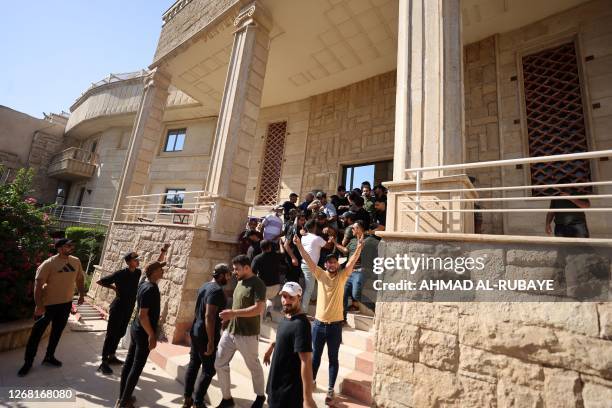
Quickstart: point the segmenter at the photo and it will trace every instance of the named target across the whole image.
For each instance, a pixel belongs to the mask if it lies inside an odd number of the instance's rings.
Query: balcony
[[[110,222],[112,211],[110,208],[101,208],[60,205],[47,208],[46,213],[52,217],[51,228],[63,230],[72,226],[86,226],[91,227],[106,228]]]
[[[93,176],[98,164],[98,154],[75,147],[71,147],[59,153],[52,158],[48,170],[48,175],[57,179],[72,181],[86,179]]]

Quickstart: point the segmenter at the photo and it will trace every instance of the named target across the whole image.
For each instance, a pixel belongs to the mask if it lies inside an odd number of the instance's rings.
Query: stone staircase
[[[76,309],[76,313],[72,314],[69,321],[71,322],[70,326],[70,330],[75,331],[105,331],[107,326],[106,313],[100,309],[86,301],[86,302],[81,305],[77,305],[77,298],[75,298],[73,302],[73,310]]]
[[[348,397],[355,406],[370,406],[372,403],[371,390],[374,361],[373,326],[374,317],[358,312],[349,312],[347,316],[348,327],[343,328],[343,339],[339,354],[339,371],[336,383],[336,392],[340,392],[340,396]],[[276,329],[277,323],[282,317],[279,312],[272,312],[272,321],[266,321],[262,327],[261,337],[270,341],[276,337]],[[317,376],[317,383],[319,387],[326,388],[328,379],[327,361],[327,353],[325,349],[322,358],[322,363]],[[308,316],[315,316],[315,307],[310,304]]]
[[[333,407],[360,408],[370,407],[372,402],[371,393],[371,386],[373,367],[372,317],[351,313],[348,317],[349,326],[343,329],[343,342],[340,349],[339,358],[340,367],[336,383],[336,396]],[[189,359],[189,347],[164,343],[158,343],[158,347],[150,353],[150,357],[154,362],[182,384]],[[232,392],[238,402],[237,407],[250,406],[249,399],[253,397],[250,373],[238,351],[230,364],[233,385]],[[262,326],[259,344],[259,355],[262,356],[276,336],[277,323],[281,317],[278,312],[273,312],[272,321],[267,320]],[[323,407],[327,388],[328,376],[327,353],[324,351],[317,379],[317,388],[313,396],[318,407]],[[220,394],[214,379],[213,385],[209,390],[209,397],[215,402],[220,400]],[[263,365],[266,380],[270,367]]]

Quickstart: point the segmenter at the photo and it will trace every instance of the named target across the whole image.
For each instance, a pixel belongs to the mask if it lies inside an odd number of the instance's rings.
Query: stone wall
[[[159,283],[161,297],[160,334],[174,344],[186,342],[187,334],[192,322],[197,290],[203,283],[211,279],[214,265],[221,262],[229,263],[235,252],[235,245],[220,243],[209,240],[209,230],[201,228],[161,225],[144,225],[125,223],[115,223],[110,227],[101,265],[96,268],[89,293],[95,304],[107,309],[114,296],[113,292],[94,284],[99,278],[126,266],[122,256],[129,251],[137,251],[141,256],[141,269],[158,258],[160,247],[167,242],[171,244],[166,259],[168,263],[163,278]]]
[[[583,103],[589,148],[593,150],[604,150],[612,147],[612,135],[610,131],[612,124],[612,8],[609,0],[594,0],[513,31],[498,35],[498,90],[500,98],[499,119],[500,123],[501,159],[511,159],[529,156],[523,104],[521,74],[518,69],[522,55],[552,47],[573,40],[577,42],[578,62],[583,90]],[[511,213],[504,215],[504,233],[519,235],[543,235],[545,217],[527,213]],[[591,212],[587,216],[591,237],[608,237],[612,226],[612,217],[604,213],[598,214]],[[502,178],[504,185],[530,185],[529,166],[518,167],[504,167]],[[594,181],[610,180],[612,176],[612,161],[591,160],[592,177]],[[611,207],[611,200],[593,199],[593,205]],[[596,189],[598,194],[611,194],[610,186]],[[547,202],[531,203],[534,207],[548,206]],[[519,202],[514,205],[524,207],[530,203]]]
[[[466,162],[492,161],[500,159],[499,123],[498,116],[497,70],[496,55],[496,37],[494,36],[464,47],[464,90],[465,122],[465,146]],[[467,173],[475,178],[474,187],[498,187],[502,185],[501,170],[493,167],[483,169],[472,169]],[[483,213],[482,233],[495,234],[503,234],[502,215],[494,213]],[[496,197],[501,197],[501,192],[481,192],[478,196],[487,198]],[[491,203],[483,203],[482,208],[498,208],[501,206]]]
[[[547,303],[539,302],[456,302],[452,303],[430,302],[380,302],[376,304],[375,370],[372,391],[376,406],[383,407],[543,407],[605,407],[612,399],[612,303],[578,302]],[[379,256],[392,257],[398,254],[444,253],[460,256],[489,254],[485,269],[487,276],[503,276],[510,274],[540,278],[557,274],[566,274],[573,268],[584,275],[602,267],[610,280],[610,257],[602,259],[592,251],[610,254],[611,248],[594,246],[575,258],[567,254],[568,245],[552,245],[539,242],[518,244],[498,242],[448,242],[414,238],[403,239],[386,236],[379,250]]]
[[[163,25],[153,61],[157,62],[174,49],[201,31],[206,29],[209,24],[215,19],[222,15],[224,11],[239,3],[239,0],[193,0],[185,2],[188,4],[182,9],[172,18]]]
[[[68,140],[64,139],[63,134],[51,134],[40,131],[36,131],[33,137],[28,162],[28,166],[33,169],[35,173],[32,186],[34,191],[34,195],[40,202],[47,203],[51,203],[55,202],[57,192],[58,182],[56,179],[50,178],[47,174],[48,167],[53,156],[69,146]]]
[[[329,193],[335,192],[338,184],[342,182],[341,165],[346,164],[364,163],[381,160],[387,160],[393,158],[394,139],[396,71],[391,71],[332,91],[311,97],[310,114],[306,155],[303,172],[302,194],[315,190],[323,190]]]
[[[288,199],[290,193],[295,191],[299,194],[302,185],[305,153],[307,143],[310,106],[310,99],[306,99],[299,101],[260,109],[255,136],[254,145],[251,151],[249,167],[249,174],[246,197],[246,202],[255,204],[258,198],[261,170],[268,125],[276,122],[287,121],[287,129],[281,174],[278,203],[281,203]]]

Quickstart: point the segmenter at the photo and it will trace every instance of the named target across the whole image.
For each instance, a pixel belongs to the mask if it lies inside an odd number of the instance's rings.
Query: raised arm
[[[168,248],[170,247],[170,245],[169,243],[165,243],[163,247],[161,248],[160,253],[157,260],[159,262],[163,262],[166,256]]]

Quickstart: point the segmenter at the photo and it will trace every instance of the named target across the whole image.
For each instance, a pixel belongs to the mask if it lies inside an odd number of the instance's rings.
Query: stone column
[[[389,190],[387,230],[405,231],[415,225],[410,210],[413,206],[403,204],[414,196],[404,192],[415,190],[414,173],[407,173],[406,169],[454,164],[463,162],[463,117],[461,21],[459,0],[399,0],[395,141],[393,182],[386,184]],[[473,229],[470,213],[431,213],[437,219],[432,223],[427,223],[427,232],[468,232]],[[434,171],[422,173],[423,182],[421,188],[425,190],[437,188],[459,188],[472,186],[466,176]],[[438,198],[450,199],[454,195],[444,194]],[[453,208],[463,208],[459,202]],[[452,205],[442,202],[442,206]]]
[[[237,28],[235,34],[215,136],[211,162],[205,189],[212,194],[215,202],[215,210],[211,237],[215,240],[234,242],[236,235],[243,227],[250,205],[245,202],[249,169],[250,152],[252,148],[258,119],[269,47],[269,32],[272,20],[268,12],[257,1],[243,7],[233,23]]]
[[[143,94],[133,127],[124,164],[124,169],[118,189],[112,216],[113,221],[122,220],[122,207],[126,203],[125,196],[144,194],[149,177],[149,169],[158,148],[163,127],[162,122],[163,115],[166,104],[170,82],[168,75],[163,72],[159,68],[155,68],[145,79]]]

